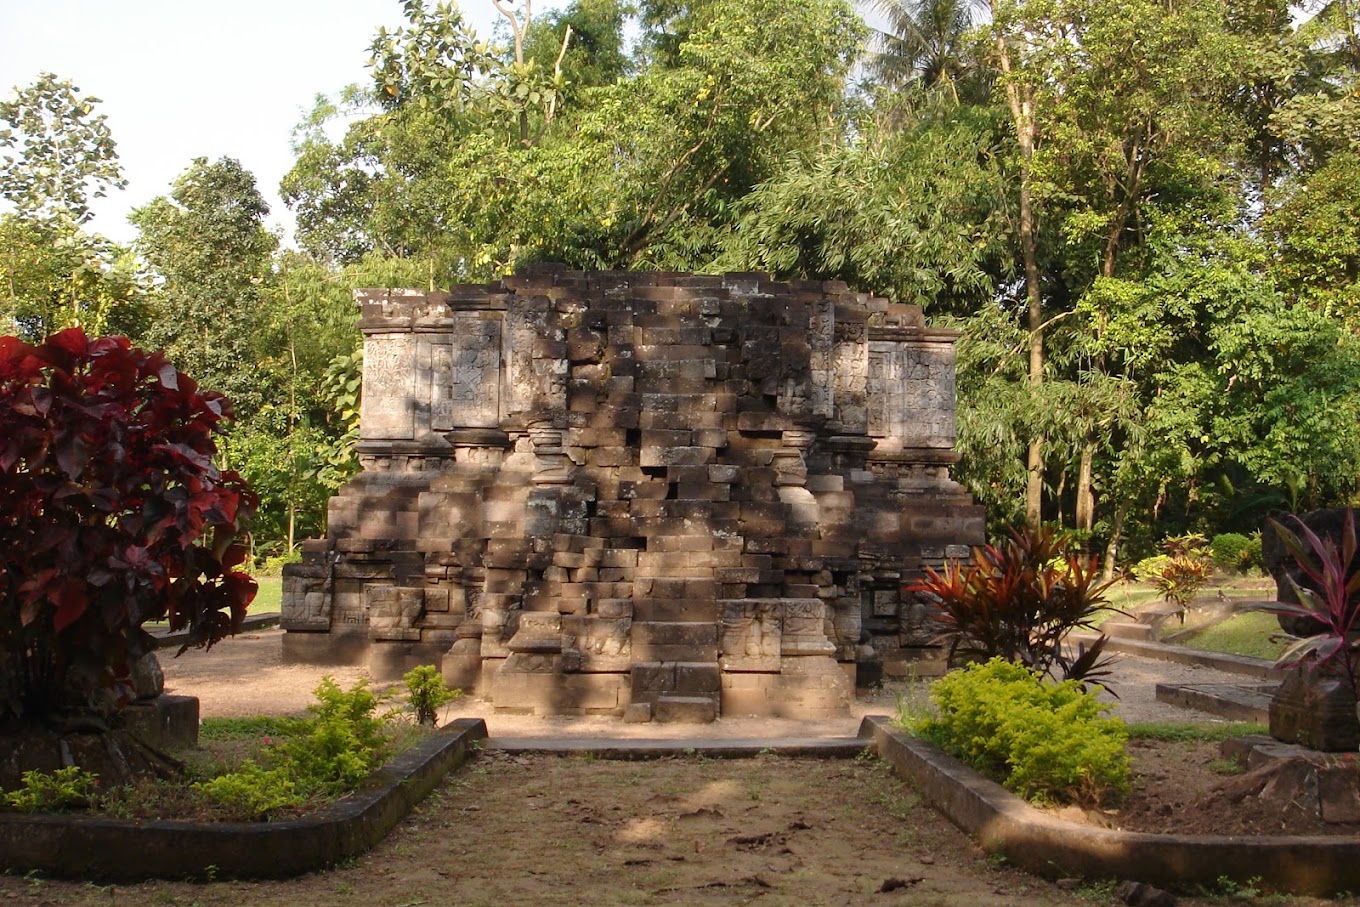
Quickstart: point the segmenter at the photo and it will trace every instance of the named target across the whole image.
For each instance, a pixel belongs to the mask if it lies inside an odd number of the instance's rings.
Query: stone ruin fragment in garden
[[[449,684],[487,696],[498,710],[523,713],[612,713],[638,720],[710,720],[719,714],[810,718],[845,714],[855,683],[897,668],[930,640],[923,609],[900,590],[923,565],[938,565],[983,541],[983,512],[949,476],[955,438],[955,332],[926,327],[920,309],[853,292],[840,282],[773,282],[759,274],[585,273],[540,267],[489,285],[459,287],[450,292],[361,291],[364,367],[359,474],[330,502],[328,537],[304,543],[304,562],[284,569],[284,657],[309,662],[367,663],[376,677],[392,677],[418,664],[438,664]]]

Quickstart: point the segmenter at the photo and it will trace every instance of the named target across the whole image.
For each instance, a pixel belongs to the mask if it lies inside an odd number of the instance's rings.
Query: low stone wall
[[[375,676],[392,677],[419,663],[439,664],[449,684],[488,696],[499,710],[539,713],[613,713],[641,720],[710,720],[718,714],[817,717],[844,714],[855,683],[930,641],[924,607],[900,590],[912,576],[983,541],[983,512],[948,475],[955,456],[954,332],[926,327],[919,308],[859,294],[836,282],[777,283],[755,274],[584,273],[547,269],[446,293],[360,291],[365,358],[360,455],[364,470],[330,502],[328,538],[304,543],[304,562],[284,569],[285,657],[307,661],[367,662]]]

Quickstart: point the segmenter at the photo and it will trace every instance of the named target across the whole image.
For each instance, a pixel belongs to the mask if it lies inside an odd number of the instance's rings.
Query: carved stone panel
[[[827,299],[813,303],[808,335],[811,358],[809,400],[812,416],[833,417],[835,405],[834,335],[835,331],[835,305],[831,300]]]
[[[724,671],[753,672],[777,672],[780,666],[781,636],[779,601],[747,599],[722,602],[720,649],[720,663]]]
[[[784,656],[829,655],[834,653],[835,647],[828,637],[826,631],[826,612],[824,603],[816,599],[794,599],[781,602],[784,613],[781,651]]]
[[[864,321],[838,319],[834,325],[835,342],[832,351],[834,413],[842,432],[863,433],[868,429],[868,348],[865,342],[867,327]]]
[[[565,412],[569,362],[564,355],[544,355],[541,344],[552,331],[545,313],[536,311],[527,304],[524,308],[513,306],[505,313],[503,336],[505,365],[500,409],[502,418],[512,418],[533,414],[538,420]]]
[[[417,340],[413,334],[378,334],[365,337],[361,416],[361,435],[366,440],[412,440],[415,435],[415,378],[417,371]]]
[[[567,669],[585,673],[608,672],[624,672],[631,669],[631,619],[606,619],[591,617],[563,618],[564,641],[564,661],[570,661]]]
[[[952,448],[955,440],[955,405],[954,352],[951,344],[882,340],[871,340],[868,344],[868,373],[866,385],[868,410],[868,434],[887,440],[886,448]]]
[[[325,591],[317,590],[311,591],[299,589],[286,591],[282,596],[281,625],[287,630],[326,630],[330,629],[331,609],[331,596]]]
[[[460,428],[494,428],[499,426],[500,415],[501,349],[501,320],[479,312],[454,312],[451,316],[453,325],[448,335],[449,343],[431,345],[431,421],[434,432],[444,432]]]
[[[416,625],[424,612],[423,589],[389,586],[370,586],[364,591],[369,614],[369,627],[371,636],[375,639],[416,641],[420,639],[420,631]]]
[[[563,646],[561,632],[561,616],[555,613],[540,613],[520,612],[517,631],[508,644],[509,651],[516,653],[561,653]]]

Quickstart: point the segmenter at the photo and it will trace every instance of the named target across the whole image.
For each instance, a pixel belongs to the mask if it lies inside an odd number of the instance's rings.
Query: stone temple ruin
[[[284,570],[284,657],[294,661],[366,663],[377,678],[393,677],[418,664],[438,664],[449,684],[484,695],[499,709],[523,713],[614,713],[636,720],[710,720],[720,714],[811,718],[844,714],[855,685],[898,667],[928,637],[923,610],[901,588],[920,567],[963,555],[983,538],[983,512],[949,476],[955,437],[955,332],[927,328],[919,308],[851,292],[842,282],[774,282],[759,274],[584,273],[541,267],[488,285],[458,287],[451,292],[361,291],[364,371],[359,474],[330,502],[328,537],[304,543],[304,561]]]

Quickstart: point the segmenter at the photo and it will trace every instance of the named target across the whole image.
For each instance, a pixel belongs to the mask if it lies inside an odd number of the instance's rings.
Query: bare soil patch
[[[1125,830],[1163,833],[1249,836],[1258,835],[1329,835],[1352,836],[1360,833],[1360,823],[1326,823],[1316,814],[1301,809],[1287,796],[1274,796],[1271,789],[1261,790],[1269,779],[1269,769],[1246,773],[1221,756],[1218,743],[1194,741],[1131,740],[1129,746],[1135,775],[1134,792],[1118,810],[1083,812],[1073,808],[1057,811],[1063,818]]]
[[[483,905],[581,904],[604,905],[698,904],[824,905],[1097,905],[1118,903],[1111,885],[1057,885],[1008,868],[982,853],[874,759],[824,761],[764,756],[749,760],[668,759],[656,762],[610,762],[579,757],[517,756],[486,752],[454,776],[388,839],[363,858],[332,871],[281,882],[192,884],[162,881],[114,888],[55,881],[0,878],[0,903],[94,905],[174,904],[221,905]],[[1189,898],[1181,904],[1243,903],[1238,900]],[[1321,905],[1314,899],[1275,899],[1272,904]]]
[[[450,904],[656,904],[679,903],[990,905],[1112,905],[1120,903],[1111,883],[1049,882],[1012,870],[989,857],[874,760],[824,761],[763,757],[753,760],[675,759],[637,763],[486,753],[454,775],[383,843],[361,859],[330,871],[287,881],[194,883],[163,881],[116,887],[0,876],[0,904],[179,905],[331,904],[382,907]],[[361,678],[361,669],[281,664],[278,630],[225,641],[210,654],[195,652],[163,661],[171,691],[201,697],[204,715],[302,714],[321,675],[330,674],[344,687]],[[914,690],[899,684],[857,702],[852,716],[831,723],[728,718],[709,726],[624,725],[608,718],[541,719],[495,715],[482,702],[464,701],[443,718],[474,714],[487,719],[492,735],[537,736],[596,734],[611,737],[711,736],[736,737],[852,734],[863,713],[892,713],[897,694]],[[1116,669],[1120,698],[1115,710],[1131,721],[1205,720],[1211,717],[1155,702],[1150,686],[1158,679],[1217,680],[1216,672],[1125,658]],[[1153,786],[1182,793],[1223,780],[1206,767],[1218,752],[1214,744],[1179,744],[1181,756],[1157,743],[1144,748],[1158,754],[1150,770],[1135,749],[1136,769]],[[1249,898],[1238,888],[1219,897],[1182,897],[1181,905],[1267,904],[1280,907],[1360,902],[1286,897]],[[1174,830],[1188,831],[1211,823],[1191,818],[1192,800],[1171,798]]]

